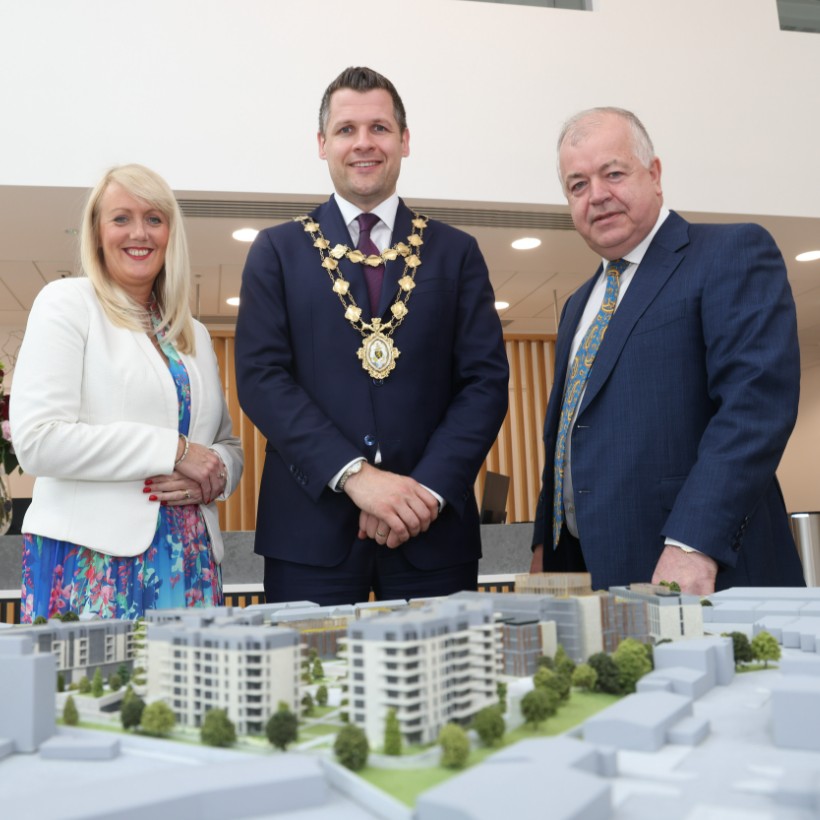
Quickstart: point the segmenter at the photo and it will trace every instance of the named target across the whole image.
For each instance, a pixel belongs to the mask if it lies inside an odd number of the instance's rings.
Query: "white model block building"
[[[0,641],[0,751],[5,748],[4,739],[11,742],[13,751],[20,753],[32,753],[55,732],[55,712],[48,704],[53,703],[56,677],[56,664],[53,655],[35,653],[33,635],[18,634],[6,635]]]
[[[280,700],[297,714],[300,707],[300,666],[302,650],[298,633],[286,628],[246,625],[200,624],[181,621],[150,626],[147,639],[148,675],[147,700],[162,699],[172,708],[180,725],[199,727],[206,712],[213,708],[224,708],[239,734],[262,734],[269,717],[277,710]]]
[[[497,703],[497,685],[501,671],[501,635],[493,611],[492,599],[474,601],[449,599],[437,601],[422,609],[414,609],[358,622],[348,630],[347,656],[349,673],[350,722],[364,730],[372,747],[383,745],[385,720],[389,709],[395,709],[405,743],[433,743],[444,725],[452,721],[466,725],[481,708]]]
[[[703,636],[703,609],[699,596],[676,593],[658,585],[648,584],[632,584],[628,587],[611,587],[609,594],[617,599],[645,602],[647,609],[647,624],[649,636],[655,644],[662,640],[678,640],[682,638],[699,637]]]

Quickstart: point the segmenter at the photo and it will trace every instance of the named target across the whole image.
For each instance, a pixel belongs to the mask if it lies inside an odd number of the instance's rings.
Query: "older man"
[[[237,379],[241,406],[269,441],[260,489],[255,550],[265,557],[265,591],[269,601],[308,599],[324,604],[362,602],[373,589],[378,598],[433,596],[476,587],[480,537],[473,482],[503,420],[507,406],[508,366],[488,272],[474,238],[408,209],[395,192],[401,164],[411,148],[404,106],[392,82],[369,68],[349,68],[326,89],[319,112],[318,155],[327,162],[336,194],[307,217],[261,232],[251,249],[244,270],[236,338]]]
[[[595,589],[639,581],[676,581],[684,591],[703,594],[727,587],[802,585],[803,576],[775,472],[796,418],[800,371],[794,306],[782,257],[770,235],[758,225],[692,225],[663,206],[661,166],[645,128],[633,113],[613,107],[580,112],[566,123],[559,140],[559,172],[576,229],[602,261],[598,273],[572,296],[563,310],[556,349],[556,376],[545,422],[546,461],[534,537],[533,571],[589,570]]]

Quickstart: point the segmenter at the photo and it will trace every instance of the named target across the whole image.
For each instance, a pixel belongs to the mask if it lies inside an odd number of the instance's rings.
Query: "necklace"
[[[328,272],[332,285],[332,289],[337,295],[344,309],[344,316],[363,338],[362,344],[357,353],[363,368],[372,378],[381,380],[386,378],[395,367],[400,354],[391,337],[409,312],[408,303],[415,284],[414,280],[417,269],[421,264],[420,249],[423,242],[423,232],[427,225],[427,218],[415,212],[412,222],[413,230],[406,243],[400,242],[379,254],[368,255],[342,244],[337,244],[331,248],[328,240],[323,236],[319,223],[306,216],[295,217],[295,221],[301,222],[305,231],[309,233],[320,255],[322,267]],[[380,317],[373,317],[369,323],[362,319],[362,312],[349,290],[350,284],[343,276],[338,266],[340,260],[344,258],[353,263],[377,267],[400,257],[404,259],[405,267],[394,302],[390,308],[391,318],[383,324]]]

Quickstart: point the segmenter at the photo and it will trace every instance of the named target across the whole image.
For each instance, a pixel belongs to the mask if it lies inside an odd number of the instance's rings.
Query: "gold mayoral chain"
[[[423,243],[422,235],[427,225],[427,217],[414,212],[412,223],[413,230],[406,243],[400,242],[378,255],[366,255],[360,251],[339,243],[331,248],[328,240],[323,236],[319,224],[307,216],[296,217],[313,239],[313,245],[319,250],[322,267],[326,269],[331,279],[333,292],[337,294],[345,310],[344,316],[363,337],[363,342],[357,353],[363,368],[374,379],[385,379],[396,366],[396,361],[400,354],[391,337],[408,313],[407,304],[414,287],[417,268],[421,265],[420,248]],[[406,268],[398,282],[399,288],[395,299],[390,308],[392,317],[384,324],[380,317],[373,317],[369,323],[362,320],[362,311],[349,291],[350,283],[342,276],[337,261],[344,258],[353,263],[377,267],[396,259],[400,256],[404,258]]]

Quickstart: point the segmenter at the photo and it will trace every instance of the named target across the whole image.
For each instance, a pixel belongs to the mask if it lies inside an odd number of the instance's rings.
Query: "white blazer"
[[[178,401],[174,383],[166,362],[146,334],[114,326],[107,318],[88,278],[53,281],[40,292],[32,307],[14,371],[10,423],[15,451],[23,470],[36,476],[32,502],[24,519],[23,532],[72,542],[114,556],[136,556],[150,545],[157,527],[158,505],[143,492],[144,478],[173,472],[178,443]],[[191,391],[190,441],[214,448],[227,467],[227,483],[223,499],[233,491],[242,475],[243,459],[239,438],[234,437],[210,337],[204,326],[195,321],[196,356],[181,355],[189,376]],[[215,504],[201,505],[217,563],[224,553]]]

